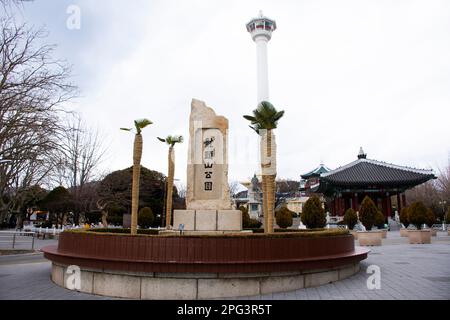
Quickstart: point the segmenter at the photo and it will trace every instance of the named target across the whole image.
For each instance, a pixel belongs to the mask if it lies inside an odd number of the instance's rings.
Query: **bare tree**
[[[448,165],[444,168],[438,170],[439,174],[438,173],[438,178],[436,183],[437,187],[440,191],[442,200],[449,202],[449,206],[450,204],[450,159],[449,157]]]
[[[51,45],[37,45],[48,35],[42,30],[33,30],[24,25],[17,25],[12,17],[0,18],[0,159],[9,161],[0,163],[0,222],[3,222],[12,207],[14,195],[19,189],[41,183],[53,168],[52,163],[52,157],[57,154],[59,141],[64,130],[59,120],[59,115],[63,112],[62,104],[76,96],[76,87],[69,82],[71,68],[63,61],[53,59],[52,55],[55,47]]]
[[[84,190],[87,184],[98,178],[97,170],[105,155],[106,151],[103,141],[98,131],[88,127],[81,119],[78,115],[76,115],[68,121],[65,131],[60,142],[60,152],[54,167],[57,180],[63,181],[64,185],[67,185],[73,197],[75,206],[75,222],[77,222],[79,214],[88,211],[90,206],[85,203],[91,203],[91,193]]]
[[[179,198],[184,200],[186,197],[186,186],[185,184],[180,182],[181,183],[178,183],[176,187],[178,192],[178,196]]]
[[[232,181],[229,183],[229,187],[230,195],[233,199],[238,192],[240,188],[240,183],[237,181]]]

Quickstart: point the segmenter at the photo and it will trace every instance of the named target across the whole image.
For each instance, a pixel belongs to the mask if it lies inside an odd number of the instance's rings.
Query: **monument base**
[[[174,229],[179,230],[180,225],[184,225],[184,231],[242,231],[242,212],[239,210],[174,210]]]

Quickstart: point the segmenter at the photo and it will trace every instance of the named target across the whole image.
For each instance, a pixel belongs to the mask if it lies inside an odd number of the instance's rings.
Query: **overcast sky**
[[[50,33],[48,41],[58,44],[57,55],[68,60],[74,67],[74,80],[80,87],[82,96],[68,107],[80,112],[90,125],[99,127],[110,146],[109,155],[101,167],[107,172],[131,166],[133,136],[118,129],[132,125],[134,119],[147,117],[155,123],[143,131],[144,149],[142,163],[146,167],[167,173],[167,147],[155,138],[172,134],[188,135],[190,104],[192,98],[203,100],[219,114],[228,118],[230,125],[229,180],[246,180],[258,170],[257,136],[242,117],[256,107],[256,48],[244,25],[262,9],[266,16],[276,20],[278,27],[269,44],[269,73],[270,101],[285,113],[276,131],[278,147],[278,177],[299,180],[299,175],[314,169],[321,161],[333,169],[355,160],[360,146],[368,153],[368,158],[414,167],[436,169],[447,164],[450,150],[450,1],[374,0],[337,1],[333,0],[257,1],[219,1],[77,0],[68,1],[36,0],[20,10],[19,16],[36,26],[46,26]],[[176,178],[185,181],[186,177],[187,143],[176,147]],[[67,6],[75,4],[81,9],[81,27],[78,31],[66,28]]]

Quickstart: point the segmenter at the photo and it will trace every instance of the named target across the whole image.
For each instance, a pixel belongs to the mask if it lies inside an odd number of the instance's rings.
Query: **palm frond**
[[[262,101],[253,112],[253,116],[245,115],[244,116],[245,119],[250,121],[253,126],[249,126],[258,133],[262,129],[273,129],[277,128],[277,122],[284,116],[284,111],[277,111],[275,107],[271,103],[267,101]]]
[[[247,120],[252,121],[250,122],[255,122],[256,120],[257,119],[253,116],[246,115],[242,116]]]
[[[153,122],[145,118],[143,119],[139,119],[134,121],[136,129],[138,134],[140,134],[142,129],[149,125],[153,124]]]
[[[173,147],[176,143],[182,143],[184,140],[183,136],[180,135],[176,136],[172,136],[170,135],[165,138],[167,139],[158,138],[160,141],[165,142],[169,145]]]

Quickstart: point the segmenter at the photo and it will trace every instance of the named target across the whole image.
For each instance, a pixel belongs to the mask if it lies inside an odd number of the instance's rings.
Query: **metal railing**
[[[10,246],[12,249],[16,249],[19,246],[23,244],[31,244],[31,250],[34,250],[35,234],[36,233],[30,232],[0,232],[0,248],[3,249],[9,249]]]

